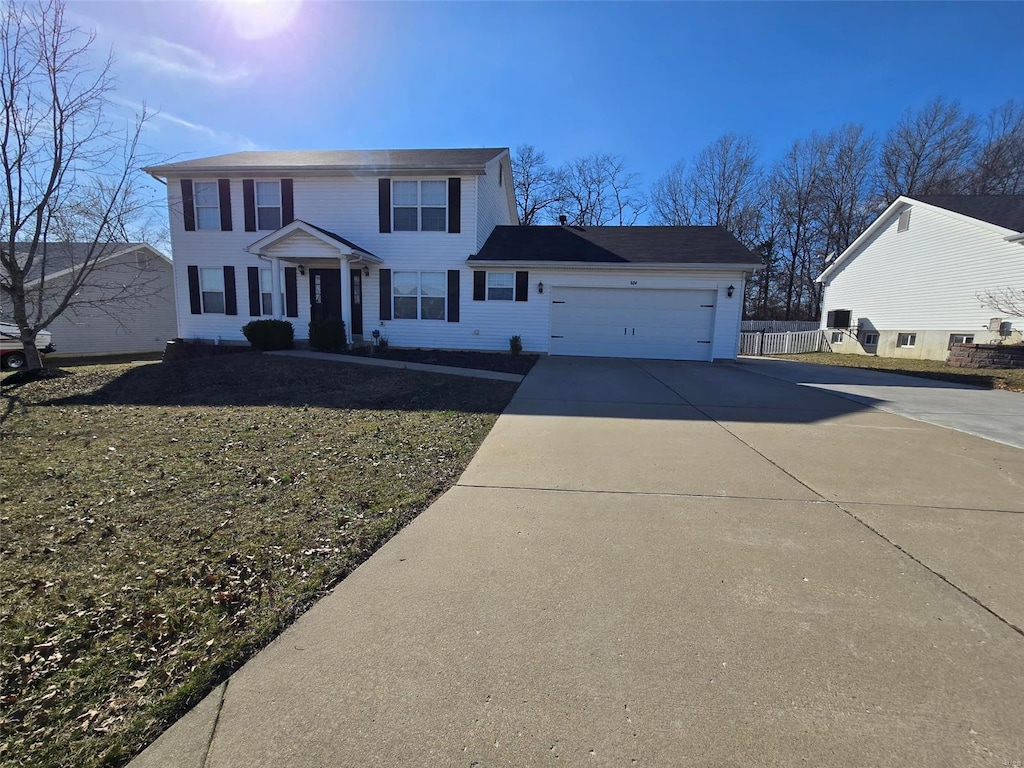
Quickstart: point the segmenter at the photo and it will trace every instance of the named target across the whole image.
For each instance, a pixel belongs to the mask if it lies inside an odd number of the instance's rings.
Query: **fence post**
[[[791,332],[787,331],[785,335],[784,344],[784,353],[787,354],[790,352],[790,342]]]
[[[762,329],[759,335],[758,352],[758,356],[764,356],[764,343],[766,331]]]

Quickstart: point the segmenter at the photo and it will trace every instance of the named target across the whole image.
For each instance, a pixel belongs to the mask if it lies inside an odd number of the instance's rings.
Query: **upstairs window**
[[[282,225],[281,192],[280,181],[255,181],[255,196],[258,230],[278,230]]]
[[[394,180],[392,184],[393,231],[430,231],[445,232],[447,228],[447,181],[416,181]]]
[[[212,313],[225,314],[225,295],[224,272],[222,268],[200,268],[200,276],[201,296],[203,313]]]
[[[487,300],[491,301],[496,300],[503,300],[512,301],[514,297],[515,279],[515,274],[512,272],[495,272],[487,271]]]
[[[394,271],[392,280],[393,304],[393,318],[401,319],[445,320],[446,292],[446,276],[444,272],[428,272]]]
[[[196,228],[200,230],[220,230],[221,226],[218,185],[216,181],[195,181],[193,185],[193,192]]]

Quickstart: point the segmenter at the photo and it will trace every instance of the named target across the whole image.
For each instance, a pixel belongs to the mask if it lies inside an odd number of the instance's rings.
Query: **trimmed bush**
[[[515,356],[519,355],[523,349],[521,338],[519,335],[513,335],[509,341],[509,350],[512,355]]]
[[[309,323],[309,342],[311,347],[320,351],[335,352],[344,351],[347,347],[345,325],[342,320],[314,320]]]
[[[242,331],[246,338],[255,349],[265,351],[292,349],[294,345],[294,328],[290,322],[281,320],[268,320],[251,321],[242,327]]]

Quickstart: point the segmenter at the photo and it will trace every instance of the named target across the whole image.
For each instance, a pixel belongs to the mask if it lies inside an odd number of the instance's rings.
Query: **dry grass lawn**
[[[0,551],[4,572],[0,588],[0,764],[23,766],[118,766],[124,763],[454,483],[516,388],[509,383],[247,354],[177,363],[74,367],[60,377],[3,386],[0,434]]]

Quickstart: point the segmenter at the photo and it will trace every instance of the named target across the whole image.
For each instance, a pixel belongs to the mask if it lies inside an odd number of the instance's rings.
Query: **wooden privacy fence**
[[[820,325],[819,321],[777,320],[745,320],[741,322],[741,332],[762,332],[775,333],[817,330]]]
[[[764,355],[806,353],[811,352],[826,351],[830,349],[822,331],[818,330],[776,333],[760,332],[741,332],[740,337],[740,354],[757,356]]]

